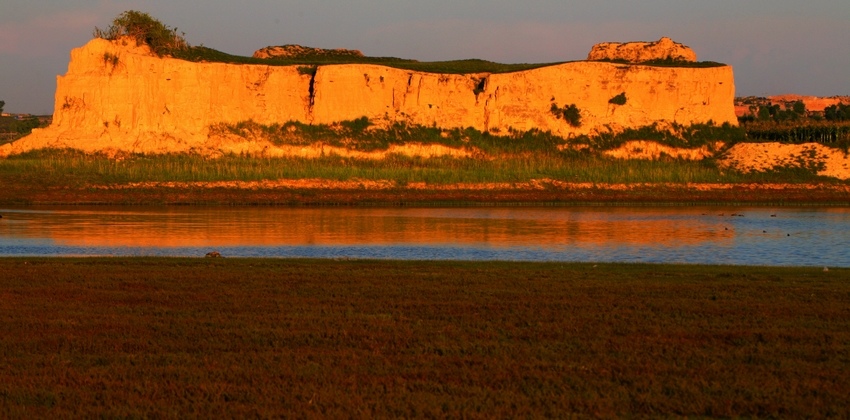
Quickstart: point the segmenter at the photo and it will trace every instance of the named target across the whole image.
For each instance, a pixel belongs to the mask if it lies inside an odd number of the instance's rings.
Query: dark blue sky
[[[298,44],[317,47],[358,49],[369,55],[435,60],[478,58],[503,62],[549,62],[583,59],[594,43],[608,41],[652,41],[666,35],[695,49],[699,59],[728,63],[734,66],[738,96],[792,93],[823,96],[850,95],[850,0],[633,0],[625,1],[509,0],[336,0],[246,0],[240,3],[230,0],[115,1],[107,0],[1,0],[0,5],[0,96],[9,112],[52,113],[55,76],[66,71],[70,50],[90,40],[95,26],[107,27],[113,18],[125,10],[145,11],[170,26],[178,28],[192,45],[203,45],[243,56],[267,45]]]

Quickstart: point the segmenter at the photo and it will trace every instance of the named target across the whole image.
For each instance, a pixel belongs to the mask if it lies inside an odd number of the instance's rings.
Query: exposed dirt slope
[[[744,172],[759,171],[767,171],[791,167],[816,168],[819,175],[833,177],[845,180],[850,178],[850,158],[846,152],[815,143],[799,144],[800,145],[775,143],[741,143],[730,148],[720,161],[722,165]]]

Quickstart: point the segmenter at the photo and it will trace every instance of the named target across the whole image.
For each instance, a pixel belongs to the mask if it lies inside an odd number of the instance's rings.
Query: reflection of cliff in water
[[[692,246],[710,243],[721,246],[734,240],[734,227],[729,223],[728,212],[724,218],[717,209],[677,208],[518,208],[408,209],[386,208],[363,209],[331,208],[296,209],[288,208],[169,208],[128,210],[74,208],[41,212],[25,211],[9,214],[0,227],[0,235],[9,238],[48,238],[58,244],[71,246],[102,247],[286,246],[299,245],[388,245],[397,244],[442,245],[486,244],[492,247],[524,246],[542,248],[620,246]]]

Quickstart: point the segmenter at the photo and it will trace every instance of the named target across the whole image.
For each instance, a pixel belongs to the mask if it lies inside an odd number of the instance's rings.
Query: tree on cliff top
[[[151,50],[158,55],[167,55],[189,47],[182,34],[177,34],[177,28],[170,28],[146,13],[130,10],[123,13],[114,19],[111,25],[104,30],[96,27],[94,31],[94,37],[110,40],[114,40],[124,37],[134,38],[137,43],[149,45]]]

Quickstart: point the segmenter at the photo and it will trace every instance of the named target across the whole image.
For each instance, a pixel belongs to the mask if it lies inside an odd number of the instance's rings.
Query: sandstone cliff
[[[677,43],[666,37],[662,37],[659,41],[653,42],[630,42],[626,43],[608,42],[594,45],[588,56],[587,60],[601,60],[624,61],[632,63],[638,63],[656,60],[671,61],[696,62],[697,58],[695,52],[690,48],[679,43]]]
[[[131,42],[96,39],[72,51],[67,74],[58,77],[53,125],[19,141],[0,147],[0,156],[42,147],[70,147],[88,151],[122,151],[152,153],[195,151],[199,152],[256,150],[256,144],[240,149],[239,140],[210,137],[210,125],[251,120],[265,125],[293,120],[308,123],[331,123],[365,116],[372,120],[399,121],[446,128],[467,127],[494,132],[540,129],[568,138],[574,135],[648,125],[659,121],[674,122],[685,125],[708,122],[737,124],[733,106],[735,88],[731,66],[706,68],[658,67],[600,62],[574,62],[507,74],[434,74],[366,64],[322,65],[312,74],[296,66],[239,65],[219,63],[199,63],[154,56],[146,46],[138,46]],[[562,107],[574,103],[580,111],[582,124],[576,128],[551,113],[552,105]],[[627,99],[621,106],[608,101],[624,92]]]

